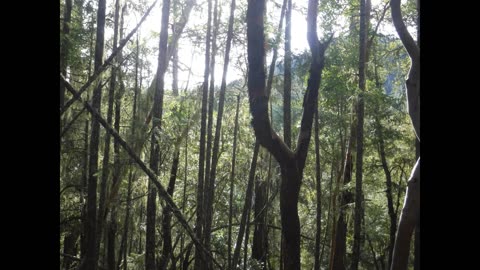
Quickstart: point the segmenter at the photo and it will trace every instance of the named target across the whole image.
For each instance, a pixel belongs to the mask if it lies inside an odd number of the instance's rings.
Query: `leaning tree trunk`
[[[322,70],[324,65],[324,53],[331,39],[325,43],[320,43],[316,31],[318,0],[309,0],[307,20],[308,27],[307,34],[312,57],[309,80],[303,103],[304,108],[296,151],[292,151],[279,137],[272,129],[268,114],[268,97],[265,85],[265,70],[264,63],[265,59],[264,36],[264,17],[265,1],[256,1],[250,0],[248,4],[247,15],[248,70],[248,87],[250,107],[253,118],[252,123],[258,142],[268,150],[279,162],[281,169],[281,178],[280,205],[282,229],[285,242],[285,257],[284,266],[285,270],[300,269],[300,226],[298,214],[298,200],[301,182],[310,140],[313,119]]]
[[[87,210],[86,221],[87,219],[86,242],[86,253],[85,260],[81,265],[80,270],[97,270],[98,252],[96,241],[97,231],[96,224],[97,220],[97,190],[98,156],[100,133],[100,125],[96,118],[91,123],[91,127],[89,168],[88,185]],[[104,44],[104,32],[105,22],[106,0],[99,0],[97,15],[97,25],[95,51],[94,70],[96,73],[103,64]],[[102,88],[102,83],[100,79],[93,93],[92,102],[92,108],[95,110],[100,111],[101,106]]]
[[[398,227],[393,254],[391,270],[402,270],[407,269],[411,238],[413,232],[419,218],[420,204],[420,156],[413,169],[407,184],[407,190],[402,211],[399,222]],[[420,143],[420,87],[419,83],[420,75],[420,49],[409,33],[403,21],[401,11],[400,0],[391,0],[391,7],[392,19],[397,32],[404,46],[408,53],[411,60],[411,66],[406,83],[408,110],[417,139]]]
[[[156,83],[154,101],[152,113],[153,118],[152,123],[152,132],[150,154],[150,167],[157,176],[159,172],[159,163],[160,147],[157,136],[157,132],[160,132],[161,128],[163,109],[164,85],[164,75],[166,71],[167,63],[167,58],[168,26],[170,7],[170,0],[164,0],[162,8],[162,21],[160,35],[159,48],[158,65],[156,77]],[[149,181],[147,204],[146,240],[145,267],[146,270],[156,270],[155,249],[156,204],[156,199],[157,191],[153,185]]]
[[[362,222],[364,217],[363,186],[363,165],[364,137],[363,133],[364,125],[364,97],[366,86],[367,52],[367,36],[369,21],[369,12],[370,0],[360,0],[360,15],[359,66],[359,86],[360,92],[358,96],[357,109],[357,126],[356,157],[355,192],[354,235],[354,240],[352,250],[352,259],[350,269],[353,270],[357,270],[361,255],[361,246],[363,246],[364,240]]]

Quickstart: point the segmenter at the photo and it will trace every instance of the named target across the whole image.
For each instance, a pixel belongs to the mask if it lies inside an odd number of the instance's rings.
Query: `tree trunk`
[[[136,174],[131,167],[130,172],[128,179],[127,196],[126,202],[127,201],[125,217],[124,222],[124,229],[122,235],[116,269],[120,269],[120,265],[123,257],[124,261],[124,270],[127,270],[126,256],[127,252],[127,242],[129,227],[130,219],[130,213],[132,206],[132,184],[134,179],[136,179]],[[138,77],[139,49],[139,39],[137,33],[136,44],[136,50],[135,73],[134,100],[133,101],[132,115],[131,142],[134,146],[134,137],[136,130],[136,125],[137,99],[139,90],[138,81]],[[120,106],[119,103],[116,108],[119,110]],[[123,9],[122,14],[123,16]],[[120,111],[117,112],[120,113]]]
[[[377,260],[376,257],[377,257],[371,241],[367,234],[366,235],[366,239],[368,242],[370,249],[372,253],[372,256],[374,260],[374,263],[373,261],[376,270],[380,270],[378,266]]]
[[[150,157],[150,167],[157,176],[159,172],[159,166],[160,146],[157,138],[156,133],[161,131],[162,125],[164,86],[164,76],[167,65],[167,60],[166,56],[167,52],[168,32],[168,25],[170,9],[170,0],[164,0],[162,7],[162,21],[160,35],[159,48],[158,65],[156,77],[156,83],[153,110],[152,131]],[[156,239],[155,235],[156,217],[156,199],[157,191],[153,185],[149,181],[149,194],[147,200],[147,213],[146,236],[146,243],[145,264],[146,270],[156,270],[155,249]]]
[[[420,156],[417,160],[409,179],[403,208],[399,221],[392,261],[391,270],[402,270],[407,269],[410,245],[411,237],[414,230],[418,223],[420,208]],[[420,77],[420,49],[409,33],[403,21],[401,10],[401,0],[391,0],[391,7],[392,19],[397,32],[403,44],[409,55],[411,62],[411,67],[406,82],[408,110],[417,139],[420,143],[420,87],[419,83]]]
[[[265,213],[263,209],[266,205],[268,199],[266,189],[267,187],[266,182],[259,179],[255,183],[255,192],[254,215],[254,233],[252,243],[252,258],[256,260],[261,265],[259,269],[266,270],[266,263],[267,255],[266,250],[267,240],[266,236],[267,226],[267,222]]]
[[[378,118],[375,118],[379,149],[379,153],[383,169],[385,174],[386,180],[386,192],[388,212],[390,220],[390,229],[388,251],[388,262],[387,267],[390,268],[392,262],[393,250],[395,240],[395,236],[397,227],[397,218],[393,204],[392,183],[391,175],[386,158],[385,148],[384,143],[382,127]]]
[[[363,165],[364,137],[363,133],[364,125],[364,95],[366,87],[366,78],[367,60],[366,56],[367,52],[367,36],[369,21],[369,12],[370,0],[360,0],[360,15],[359,66],[359,86],[360,92],[358,96],[357,109],[357,132],[356,156],[355,193],[354,236],[354,240],[352,250],[351,270],[357,270],[361,255],[361,246],[363,246],[364,240],[362,224],[364,216],[363,189]]]
[[[300,269],[300,227],[298,215],[298,197],[310,140],[314,111],[318,94],[321,74],[324,64],[324,53],[332,37],[325,43],[320,43],[316,31],[316,21],[318,4],[317,0],[309,1],[307,20],[308,30],[307,29],[309,45],[312,55],[312,61],[307,89],[304,99],[304,113],[302,117],[296,152],[294,152],[283,142],[273,130],[268,115],[268,97],[265,86],[265,72],[264,63],[265,59],[264,36],[264,16],[265,2],[249,0],[247,14],[248,69],[248,87],[250,107],[253,118],[252,122],[257,140],[263,146],[276,158],[280,165],[282,178],[280,197],[280,204],[283,234],[285,239],[285,260],[284,264],[285,270]]]
[[[321,229],[321,172],[320,163],[319,134],[318,103],[315,112],[314,126],[315,130],[314,140],[315,142],[315,152],[316,186],[316,226],[315,249],[315,253],[314,255],[315,259],[314,266],[314,270],[320,270],[320,263],[321,265],[320,256],[320,251]]]
[[[292,59],[290,42],[291,44],[291,18],[292,4],[292,0],[287,0],[286,13],[285,17],[286,21],[285,26],[285,56],[284,63],[285,67],[284,72],[284,83],[283,106],[283,118],[284,140],[285,144],[290,148],[292,147],[291,140],[291,67]]]
[[[104,152],[102,166],[102,170],[100,187],[99,202],[98,212],[97,219],[97,249],[100,250],[100,242],[101,242],[105,218],[107,212],[105,202],[107,186],[107,181],[109,177],[110,173],[110,169],[109,165],[110,161],[110,147],[111,137],[108,131],[105,135]],[[116,82],[116,75],[117,69],[112,67],[111,73],[109,89],[108,96],[107,123],[112,124],[113,112],[114,101]],[[116,50],[117,46],[118,34],[119,14],[120,8],[119,4],[119,0],[115,0],[114,30],[113,45],[113,50]],[[118,58],[113,61],[118,63]],[[104,243],[105,246],[108,243]]]
[[[226,269],[231,270],[232,268],[232,253],[231,255],[232,248],[231,244],[232,240],[232,227],[233,205],[234,181],[235,176],[236,154],[237,143],[238,123],[239,108],[240,100],[240,96],[237,96],[237,103],[235,119],[234,136],[233,146],[232,161],[230,179],[230,183],[229,206],[229,212],[228,235],[228,245],[227,243],[228,249],[228,263],[227,261],[228,268]],[[231,17],[233,23],[233,11],[235,6],[235,0],[233,0],[232,3]],[[222,84],[223,86],[223,79]],[[229,26],[230,28],[230,23]]]
[[[208,83],[210,64],[210,50],[211,28],[211,15],[212,5],[211,0],[208,0],[208,12],[207,25],[206,46],[205,57],[204,80],[202,90],[201,120],[199,147],[199,167],[198,176],[197,199],[197,207],[196,212],[197,216],[195,230],[196,228],[196,235],[198,239],[203,239],[203,229],[205,213],[204,208],[204,187],[207,183],[204,183],[205,173],[205,147],[206,131],[207,109]],[[194,270],[204,270],[202,266],[200,249],[196,245],[195,254]]]
[[[89,121],[87,120],[85,121],[84,142],[84,152],[83,161],[82,184],[82,195],[81,200],[82,204],[81,219],[82,229],[80,237],[80,250],[81,258],[84,259],[86,255],[87,244],[86,239],[86,235],[88,231],[88,226],[86,210],[87,212],[87,205],[86,201],[87,195],[88,170],[89,145],[88,137],[89,131]]]
[[[167,267],[168,260],[170,257],[170,255],[173,251],[172,247],[171,230],[172,209],[167,204],[163,209],[162,231],[163,235],[163,247],[161,255],[158,270],[165,270]],[[173,196],[178,168],[179,158],[180,152],[177,146],[175,150],[174,156],[171,169],[170,178],[167,191],[169,195],[173,197]]]
[[[75,256],[77,252],[76,243],[77,240],[79,235],[75,229],[74,228],[74,232],[68,233],[64,236],[64,244],[63,242],[64,248],[63,253],[66,254],[70,255]],[[66,256],[65,255],[63,262],[63,267],[65,270],[69,270],[73,261],[72,259]]]
[[[250,209],[248,209],[247,212],[246,226],[244,246],[244,251],[243,266],[243,270],[247,270],[247,264],[248,256],[247,258],[248,250],[248,243],[250,231],[249,228],[250,230]]]
[[[210,79],[209,90],[208,111],[207,138],[206,158],[205,181],[205,196],[204,200],[205,206],[205,224],[203,236],[204,236],[204,241],[206,248],[210,250],[211,230],[213,215],[213,206],[215,191],[215,178],[210,177],[210,173],[212,160],[213,122],[214,99],[215,65],[215,58],[217,50],[216,40],[218,31],[218,20],[217,16],[218,10],[218,1],[215,0],[214,4],[213,19],[213,27],[212,46],[210,68]],[[204,269],[211,269],[211,263],[207,261],[204,265]]]
[[[98,156],[100,133],[100,125],[96,118],[95,120],[91,121],[91,127],[89,167],[88,186],[87,211],[86,219],[88,224],[86,230],[86,253],[85,260],[81,265],[80,270],[97,270],[98,252],[96,241],[97,231],[96,225],[97,221],[97,190]],[[95,52],[94,69],[96,73],[103,63],[104,43],[105,12],[106,8],[106,0],[99,0],[98,7]],[[92,102],[92,107],[94,110],[101,111],[102,83],[100,79],[93,93]]]
[[[414,249],[414,270],[420,270],[420,216],[419,214],[417,223],[415,228]],[[418,139],[416,139],[416,158],[417,160],[420,156],[420,143]],[[417,8],[419,4],[417,0]]]
[[[250,169],[245,198],[244,207],[242,212],[239,230],[237,240],[234,251],[233,259],[232,264],[232,269],[236,269],[239,261],[243,237],[245,230],[246,225],[247,227],[247,216],[249,215],[249,211],[251,207],[253,188],[258,155],[260,144],[256,140],[252,159]]]
[[[344,260],[346,255],[346,245],[347,225],[345,221],[347,206],[353,202],[353,195],[350,190],[343,190],[340,200],[340,211],[335,231],[334,238],[332,241],[332,247],[333,253],[330,259],[330,270],[339,270],[346,269]],[[355,101],[352,105],[352,115],[350,131],[350,138],[349,138],[345,161],[343,168],[343,186],[347,185],[351,181],[353,169],[352,152],[355,146],[356,134],[356,123],[354,118],[356,105]]]
[[[69,38],[71,18],[72,6],[72,0],[65,0],[65,5],[63,25],[62,34],[63,32],[63,37],[61,49],[60,64],[61,72],[65,78],[66,76],[66,72],[68,63],[67,59],[68,59],[69,46],[70,46]],[[60,107],[63,107],[65,98],[65,85],[62,83],[60,83]]]

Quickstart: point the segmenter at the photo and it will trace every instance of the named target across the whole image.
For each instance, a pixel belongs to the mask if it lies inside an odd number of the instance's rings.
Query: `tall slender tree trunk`
[[[163,246],[161,255],[158,270],[166,270],[167,266],[170,255],[173,252],[171,234],[171,228],[172,210],[170,206],[166,205],[163,209],[162,231],[163,235]],[[180,152],[178,145],[175,150],[170,174],[170,178],[167,191],[169,195],[173,197],[178,168]]]
[[[205,146],[206,132],[207,110],[208,82],[210,67],[210,50],[211,28],[211,17],[212,5],[211,0],[208,0],[207,32],[206,37],[205,65],[204,72],[204,80],[202,90],[201,120],[199,147],[199,167],[198,176],[197,199],[197,207],[196,212],[197,216],[196,223],[196,235],[198,239],[203,239],[203,229],[205,213],[204,204],[204,187],[207,183],[204,183],[205,173],[205,153],[206,151]],[[203,264],[201,261],[201,251],[196,245],[195,252],[194,270],[203,270]]]
[[[391,174],[386,158],[385,148],[383,136],[383,131],[379,120],[377,116],[375,119],[377,135],[378,139],[379,153],[383,169],[385,174],[386,180],[386,192],[388,212],[390,220],[390,227],[388,251],[388,262],[387,267],[390,268],[392,260],[394,244],[395,240],[395,236],[397,228],[397,218],[393,203],[392,184]]]
[[[213,19],[213,27],[212,46],[210,68],[209,100],[208,101],[208,114],[207,137],[206,159],[205,180],[206,189],[205,190],[205,214],[204,241],[206,248],[210,250],[211,234],[211,229],[213,217],[213,207],[215,191],[215,179],[210,176],[212,157],[213,126],[214,97],[215,69],[215,58],[217,51],[217,47],[216,42],[218,30],[218,1],[215,0],[214,4]],[[206,261],[204,269],[211,269],[211,263]]]
[[[360,49],[359,58],[359,86],[360,92],[358,96],[357,109],[357,132],[356,157],[355,192],[354,235],[354,240],[352,250],[352,259],[350,269],[353,270],[357,270],[361,255],[361,246],[363,246],[364,240],[362,224],[364,216],[363,185],[363,165],[364,137],[363,133],[364,123],[364,95],[366,87],[367,51],[367,37],[369,21],[370,4],[370,0],[360,0],[360,36],[359,45]]]
[[[82,229],[80,237],[80,250],[81,258],[84,259],[86,255],[87,244],[86,239],[86,235],[88,230],[87,213],[86,215],[87,209],[87,194],[88,172],[89,148],[89,123],[88,118],[85,122],[84,141],[84,152],[83,161],[82,184],[81,182],[82,190],[82,195],[81,200],[82,204],[81,219]]]
[[[188,140],[189,136],[188,134],[189,130],[189,126],[187,123],[187,131],[185,139],[185,143],[184,168],[184,179],[183,188],[182,211],[184,211],[185,213],[187,198],[186,193],[187,187],[187,183],[188,177],[187,179],[188,173]],[[183,253],[181,254],[181,258],[180,258],[182,262],[187,261],[191,250],[191,246],[186,253],[184,257]],[[184,233],[182,230],[181,235],[180,246],[180,250],[184,250]]]
[[[320,251],[321,229],[321,179],[320,156],[319,141],[318,104],[317,105],[315,111],[314,127],[315,131],[314,137],[315,145],[315,159],[316,181],[316,228],[315,247],[315,251],[314,258],[315,256],[314,270],[320,270],[320,266],[321,262],[320,257]]]
[[[353,195],[350,190],[343,190],[340,200],[340,208],[338,220],[335,226],[336,226],[334,237],[332,240],[332,250],[333,252],[330,259],[330,270],[339,270],[346,269],[345,263],[347,226],[345,219],[346,216],[347,206],[353,202]],[[350,131],[350,136],[346,153],[346,156],[343,167],[343,186],[347,185],[351,181],[353,169],[352,152],[355,146],[356,138],[356,122],[354,116],[355,115],[356,101],[352,105],[352,115]]]
[[[292,61],[291,50],[291,18],[292,4],[292,0],[287,0],[286,12],[285,19],[286,19],[285,26],[285,56],[284,63],[285,67],[284,72],[284,83],[283,106],[283,118],[284,140],[285,144],[290,148],[292,147],[291,140],[291,65]]]
[[[162,7],[162,19],[159,44],[159,48],[158,65],[156,77],[156,83],[153,109],[152,132],[150,156],[150,167],[154,173],[158,175],[159,171],[159,164],[160,146],[157,140],[156,132],[160,132],[162,125],[164,88],[164,75],[166,71],[167,63],[168,22],[169,21],[170,5],[170,0],[164,0]],[[156,217],[156,199],[157,191],[150,181],[149,183],[149,194],[147,200],[147,213],[146,236],[146,243],[145,264],[146,270],[156,270],[155,249],[156,239],[155,235]]]
[[[98,156],[100,133],[100,123],[94,119],[91,123],[90,152],[89,163],[88,190],[87,207],[87,212],[86,245],[86,253],[85,260],[81,265],[80,270],[97,270],[98,252],[96,241],[97,231],[96,225],[97,213],[97,190]],[[104,43],[104,33],[105,21],[106,1],[104,0],[99,0],[98,4],[95,52],[94,70],[95,72],[103,65]],[[102,89],[102,83],[100,78],[93,93],[92,102],[92,108],[100,112],[101,105]]]
[[[78,240],[79,235],[76,229],[73,229],[73,232],[71,232],[67,233],[64,237],[64,244],[63,242],[64,248],[63,253],[67,255],[70,255],[75,256],[77,252],[76,244],[77,238]],[[63,262],[63,269],[68,270],[69,270],[73,261],[72,259],[66,256],[65,255]]]
[[[250,209],[248,209],[247,212],[246,227],[244,245],[244,249],[243,266],[243,270],[247,270],[247,266],[248,258],[247,256],[248,252],[248,242],[250,231],[249,232],[250,226]]]
[[[411,238],[413,231],[418,224],[420,209],[420,158],[419,156],[408,181],[407,189],[403,207],[399,222],[398,227],[393,254],[391,270],[402,270],[407,269],[410,246]],[[392,19],[397,32],[411,60],[411,66],[406,83],[408,111],[417,138],[420,143],[420,86],[419,82],[420,78],[420,49],[409,33],[403,21],[401,10],[401,0],[391,0],[391,7]]]
[[[232,269],[236,269],[240,258],[240,254],[242,242],[247,224],[247,219],[251,207],[253,190],[255,174],[257,162],[258,154],[260,145],[257,140],[255,143],[252,160],[251,162],[249,176],[247,186],[244,205],[242,212],[239,230],[235,247],[234,252],[232,264]]]
[[[321,74],[324,64],[324,53],[332,37],[325,43],[320,43],[316,31],[316,21],[318,9],[318,0],[309,0],[307,20],[307,37],[312,55],[312,62],[310,68],[310,75],[304,99],[304,113],[302,117],[300,130],[296,149],[294,153],[278,136],[272,129],[268,113],[268,97],[265,85],[264,13],[265,1],[256,1],[250,0],[248,4],[247,15],[248,67],[248,87],[250,107],[253,118],[252,122],[257,140],[263,146],[276,158],[280,165],[281,169],[280,208],[283,235],[285,239],[285,255],[284,266],[285,270],[300,269],[300,226],[298,214],[298,200],[301,182],[309,145],[314,112],[320,83]]]
[[[234,182],[235,175],[236,155],[237,141],[238,123],[239,107],[240,101],[240,97],[238,94],[237,99],[237,103],[235,119],[234,134],[232,161],[230,179],[230,183],[229,206],[229,212],[228,235],[228,245],[227,243],[228,249],[228,263],[227,261],[228,270],[232,270],[232,244],[231,246],[232,238],[232,228],[233,206]],[[234,8],[235,0],[233,0],[232,2],[233,10]],[[232,20],[233,23],[233,16],[231,16]]]
[[[63,30],[62,28],[63,37],[61,49],[60,64],[61,72],[65,78],[66,76],[66,72],[68,63],[67,58],[68,60],[68,55],[70,43],[69,41],[70,27],[71,20],[72,4],[72,0],[65,0],[65,6],[63,22]],[[63,107],[65,98],[65,86],[61,81],[60,86],[60,107]]]
[[[420,270],[420,215],[418,215],[418,220],[415,228],[414,243],[414,270]],[[416,150],[416,158],[417,160],[420,156],[420,142],[417,138],[416,141],[415,146]],[[419,3],[417,0],[417,5],[418,7]]]
[[[260,269],[266,269],[266,263],[267,255],[266,250],[267,240],[266,236],[267,226],[266,214],[263,210],[266,205],[268,197],[267,196],[267,185],[266,181],[260,180],[262,179],[257,179],[255,183],[255,193],[254,216],[254,231],[252,243],[252,258],[256,260],[261,264]]]
[[[120,244],[118,259],[116,269],[120,269],[120,265],[123,257],[124,263],[124,270],[127,270],[126,256],[127,250],[127,240],[129,233],[129,224],[131,220],[130,213],[132,206],[132,184],[134,179],[136,179],[136,174],[131,167],[130,172],[128,179],[127,194],[127,201],[123,232]],[[139,50],[139,39],[137,33],[136,40],[136,50],[135,73],[135,78],[134,95],[132,113],[131,143],[135,146],[134,137],[136,132],[137,108],[137,99],[139,90],[138,81],[139,57],[140,59]],[[118,104],[117,108],[121,107]],[[123,9],[122,12],[123,15]]]
[[[119,198],[118,192],[120,185],[121,170],[120,147],[118,140],[114,140],[114,169],[112,177],[111,190],[109,200],[111,206],[110,208],[108,203],[106,209],[107,213],[111,207],[111,212],[108,231],[109,236],[108,239],[108,255],[107,259],[110,270],[114,270],[118,269],[115,259],[117,224],[117,207],[119,204],[118,198]],[[125,85],[123,79],[123,75],[121,67],[117,71],[120,84],[119,91],[116,92],[115,101],[115,122],[114,127],[118,134],[120,132],[121,114],[121,103],[122,97],[125,92]],[[128,216],[125,217],[125,232],[128,228],[129,216],[129,207],[131,195],[131,183],[133,176],[129,178],[129,184],[127,194],[127,208]],[[120,40],[122,40],[124,36],[124,17],[127,5],[123,5],[120,21]],[[123,55],[120,51],[118,55],[119,62],[123,60]],[[136,108],[134,108],[133,116],[135,117],[135,113]],[[121,261],[121,257],[119,256],[117,261]],[[135,128],[132,125],[132,131],[133,133]],[[123,260],[126,262],[126,257],[125,255]],[[136,102],[134,100],[134,107],[136,106]],[[120,9],[120,5],[118,5],[118,9]],[[126,269],[126,263],[124,265]]]
[[[104,225],[105,217],[107,212],[105,202],[107,190],[107,181],[110,175],[110,147],[111,137],[108,131],[105,135],[104,152],[102,166],[102,174],[100,186],[99,202],[97,220],[97,248],[99,251],[101,242]],[[116,82],[116,73],[117,71],[114,67],[111,72],[110,82],[108,96],[107,123],[112,124],[113,112],[114,101]],[[119,0],[115,0],[114,28],[113,47],[113,51],[115,51],[117,47],[118,34],[119,14],[120,9]],[[118,63],[118,58],[113,61]],[[105,242],[104,245],[108,245]]]

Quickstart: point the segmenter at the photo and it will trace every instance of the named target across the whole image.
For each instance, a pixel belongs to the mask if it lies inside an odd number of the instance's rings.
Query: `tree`
[[[364,139],[364,98],[366,87],[367,50],[367,34],[369,22],[370,10],[370,0],[360,0],[360,21],[359,60],[359,87],[360,91],[357,104],[357,129],[356,133],[357,137],[356,142],[356,156],[355,205],[354,241],[352,249],[352,260],[350,269],[357,270],[360,259],[361,246],[364,241],[364,238],[362,234],[362,222],[364,217],[363,172]]]
[[[272,129],[268,114],[268,96],[265,90],[265,70],[264,63],[265,59],[264,36],[264,17],[265,1],[255,1],[251,0],[248,2],[247,19],[248,73],[248,89],[251,114],[253,118],[252,123],[258,142],[272,154],[280,164],[282,180],[281,184],[280,201],[282,229],[285,240],[285,257],[284,266],[286,270],[300,269],[300,227],[297,207],[299,192],[309,144],[314,112],[320,83],[321,73],[324,63],[324,53],[331,39],[325,43],[319,42],[316,30],[318,0],[309,0],[307,20],[308,28],[308,38],[312,59],[308,84],[304,99],[304,113],[302,117],[301,126],[295,153],[284,143]]]
[[[403,208],[399,221],[392,261],[391,270],[403,269],[407,269],[408,258],[409,254],[411,237],[417,223],[419,217],[420,201],[420,158],[419,156],[408,181],[408,185]],[[403,45],[407,51],[411,61],[411,66],[406,83],[408,110],[417,139],[420,143],[420,86],[419,82],[420,78],[420,50],[408,31],[402,19],[401,9],[399,0],[391,0],[391,7],[392,19],[397,32]]]
[[[195,229],[199,239],[203,239],[203,231],[205,211],[205,189],[206,183],[204,182],[205,172],[205,146],[206,132],[207,110],[208,82],[210,67],[210,50],[211,28],[211,15],[212,5],[211,0],[208,0],[207,32],[206,37],[205,63],[204,74],[204,79],[202,87],[201,123],[199,155],[198,185],[197,190],[197,216]],[[203,265],[201,261],[201,252],[196,246],[194,270],[203,270]]]
[[[91,122],[91,135],[90,137],[88,185],[87,210],[86,219],[87,223],[86,232],[86,254],[84,260],[81,265],[80,269],[96,270],[97,268],[98,254],[96,238],[97,234],[97,211],[96,207],[97,201],[98,156],[100,133],[100,125],[96,119]],[[98,72],[103,63],[105,14],[106,4],[106,0],[99,0],[97,15],[97,24],[95,50],[94,72]],[[92,103],[92,107],[99,112],[101,107],[102,87],[102,83],[100,79],[93,92]]]
[[[164,77],[167,66],[167,55],[168,27],[170,8],[170,0],[164,0],[162,7],[162,21],[160,35],[159,48],[158,65],[156,77],[156,83],[154,101],[152,112],[153,117],[152,124],[152,131],[150,153],[150,167],[156,175],[159,173],[159,166],[160,146],[157,140],[159,139],[158,134],[160,134],[162,126],[163,105],[164,91]],[[156,270],[155,251],[156,239],[155,235],[156,213],[156,200],[157,190],[149,183],[149,193],[147,203],[146,245],[145,266],[147,270]]]

